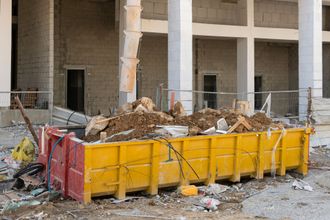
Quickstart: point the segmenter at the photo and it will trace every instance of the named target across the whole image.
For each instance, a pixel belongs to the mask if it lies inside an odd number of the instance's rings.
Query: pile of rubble
[[[258,113],[250,117],[247,116],[230,109],[226,109],[216,110],[207,108],[195,113],[191,115],[187,115],[181,103],[177,102],[169,112],[165,112],[157,111],[155,105],[151,99],[144,97],[133,103],[126,104],[118,109],[116,116],[110,118],[106,118],[102,116],[97,116],[92,119],[87,126],[84,140],[88,142],[103,142],[126,141],[135,139],[148,138],[148,136],[155,134],[174,137],[186,136],[205,135],[220,133],[220,134],[237,133],[264,131],[270,128],[275,129],[281,129],[288,126],[282,123],[274,122],[263,113]]]

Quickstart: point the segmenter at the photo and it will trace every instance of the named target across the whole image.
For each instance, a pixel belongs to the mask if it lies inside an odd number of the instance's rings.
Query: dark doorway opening
[[[204,91],[207,92],[217,92],[217,79],[216,75],[204,75]],[[213,108],[213,109],[217,109],[217,94],[211,94],[205,93],[204,96],[204,107]]]
[[[84,96],[85,90],[84,92],[85,82],[85,70],[78,70],[74,69],[76,70],[67,70],[67,97],[67,108],[68,108],[74,111],[80,112],[84,112]]]
[[[256,76],[255,79],[255,92],[262,92],[262,76]],[[255,94],[255,108],[256,110],[260,110],[262,107],[262,94]]]

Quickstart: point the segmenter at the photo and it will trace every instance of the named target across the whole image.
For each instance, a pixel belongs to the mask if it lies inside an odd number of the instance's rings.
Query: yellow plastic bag
[[[11,155],[14,160],[25,163],[29,163],[33,161],[35,156],[35,148],[33,144],[29,138],[27,137],[25,137],[14,149]]]

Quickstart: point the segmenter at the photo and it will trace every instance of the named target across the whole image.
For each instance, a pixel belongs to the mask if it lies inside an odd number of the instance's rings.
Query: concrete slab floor
[[[24,137],[28,136],[33,143],[33,139],[32,136],[28,130],[25,124],[18,124],[8,127],[0,128],[0,146],[4,146],[8,148],[14,148]],[[38,126],[35,126],[35,131],[36,130]]]
[[[300,190],[294,190],[292,187],[292,182],[279,185],[276,187],[273,186],[261,193],[246,200],[242,203],[243,207],[242,211],[245,214],[262,217],[269,219],[283,219],[302,220],[306,219],[311,220],[313,219],[324,220],[330,219],[330,189],[328,188],[319,186],[318,181],[319,177],[324,176],[325,171],[310,170],[310,172],[304,181],[309,183],[315,191],[311,192]],[[327,179],[326,181],[330,182],[330,176],[326,175]]]

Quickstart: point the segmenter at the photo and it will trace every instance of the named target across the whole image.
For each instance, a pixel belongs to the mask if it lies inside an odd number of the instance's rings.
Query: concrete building
[[[127,94],[125,99],[146,96],[156,99],[159,85],[176,91],[175,98],[181,100],[189,111],[203,106],[205,99],[212,108],[230,104],[234,98],[249,100],[252,106],[260,107],[266,97],[250,94],[255,91],[294,90],[312,88],[314,97],[330,98],[330,6],[330,1],[310,0],[256,0],[141,0],[143,10],[141,16],[141,30],[143,34],[138,54],[139,63],[136,77],[136,93]],[[52,91],[47,104],[66,107],[92,115],[100,113],[108,114],[110,109],[117,106],[120,99],[125,98],[119,91],[119,71],[121,43],[123,36],[123,12],[127,1],[111,0],[0,0],[0,91],[8,91],[19,88],[23,90],[36,87],[40,91]],[[272,110],[282,114],[298,112],[298,102],[301,116],[305,114],[307,107],[306,94],[300,91],[300,99],[297,92],[294,100],[277,98]],[[211,96],[197,95],[177,90],[200,90],[217,91],[240,94]],[[7,109],[10,105],[10,94],[0,94],[0,106]]]

